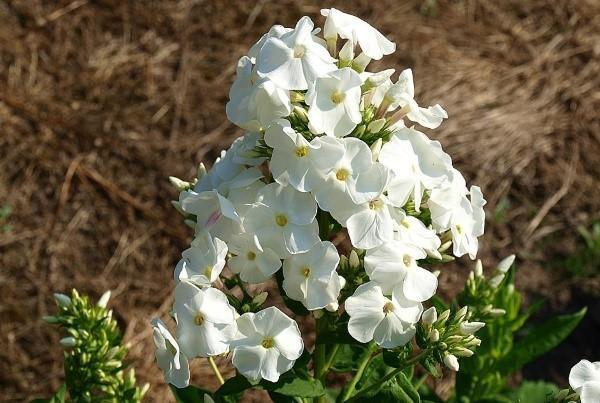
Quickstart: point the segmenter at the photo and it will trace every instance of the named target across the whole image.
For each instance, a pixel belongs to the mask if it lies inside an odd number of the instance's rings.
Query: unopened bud
[[[505,275],[502,273],[500,273],[496,275],[489,280],[489,285],[493,288],[497,288],[504,279]]]
[[[441,271],[440,270],[436,270],[432,272],[433,275],[437,277],[439,277],[441,273]]]
[[[202,163],[200,163],[197,170],[197,179],[199,180],[204,176],[207,174],[207,170],[204,164]]]
[[[75,346],[76,343],[76,339],[73,337],[65,337],[60,340],[60,344],[64,347],[71,347]]]
[[[456,343],[464,340],[464,337],[460,335],[453,335],[446,338],[445,341],[449,343]]]
[[[360,266],[360,261],[358,255],[355,250],[352,250],[349,256],[349,263],[352,268],[356,268]]]
[[[449,248],[452,244],[452,240],[450,240],[443,243],[438,250],[438,251],[442,253],[449,249]]]
[[[64,294],[60,293],[55,293],[54,296],[56,303],[61,307],[68,307],[71,303],[71,298]]]
[[[483,276],[483,272],[482,263],[480,259],[477,259],[473,272],[474,272],[475,277],[481,277]]]
[[[510,268],[513,264],[515,259],[515,255],[513,254],[503,259],[498,265],[496,269],[500,272],[502,273],[506,273]]]
[[[442,325],[447,321],[450,315],[450,311],[451,310],[447,309],[440,315],[437,322],[441,324]]]
[[[187,226],[193,229],[195,229],[196,223],[197,222],[191,219],[185,219],[184,222]]]
[[[179,201],[175,200],[171,200],[171,204],[179,213],[183,215],[187,215],[187,213],[183,211],[183,210]]]
[[[192,186],[189,182],[185,181],[173,176],[169,176],[169,180],[172,185],[176,187],[177,190],[181,192],[182,191],[188,190]]]
[[[447,254],[442,254],[441,259],[443,263],[446,263],[451,262],[455,260],[455,257]]]
[[[570,390],[568,389],[562,389],[564,390],[560,390],[555,396],[555,401],[557,401],[564,400],[569,394]]]
[[[442,256],[440,252],[437,250],[427,250],[426,252],[429,257],[439,260],[442,260]]]
[[[458,347],[453,350],[453,352],[454,354],[459,357],[470,357],[474,354],[473,351],[466,348],[460,347]]]
[[[309,121],[307,112],[304,108],[297,105],[294,105],[293,108],[293,112],[297,118],[301,120],[302,122],[306,123]]]
[[[58,317],[50,315],[51,316],[43,316],[42,319],[46,322],[52,324],[60,323]]]
[[[264,291],[260,293],[253,297],[252,302],[253,304],[257,306],[261,306],[266,300],[268,296],[268,293]]]
[[[450,369],[456,372],[459,370],[459,365],[458,360],[456,356],[452,354],[446,354],[443,359],[444,364]]]
[[[369,63],[370,63],[371,59],[363,53],[362,52],[353,60],[352,64],[352,68],[356,71],[360,73],[364,72]]]
[[[349,40],[344,44],[339,52],[339,59],[342,64],[350,65],[351,64],[353,59],[354,59],[354,47],[353,42]]]
[[[347,268],[348,266],[348,259],[345,255],[341,255],[339,264],[340,270],[343,270]]]
[[[111,291],[109,290],[108,290],[101,296],[97,303],[98,306],[104,308],[106,308],[107,305],[111,295]]]
[[[372,133],[376,133],[382,130],[386,123],[386,119],[383,118],[372,121],[367,127],[367,130]]]
[[[459,326],[460,333],[464,335],[469,335],[473,334],[485,326],[485,323],[481,322],[462,322]]]
[[[468,311],[468,307],[466,306],[464,306],[456,312],[455,316],[455,320],[459,322],[463,320]]]
[[[437,313],[436,308],[432,306],[423,312],[421,320],[423,324],[429,326],[436,322],[437,318]]]
[[[320,319],[324,314],[323,310],[321,309],[317,309],[312,312],[315,319]]]
[[[373,162],[377,161],[383,142],[381,138],[379,138],[371,145],[372,159]],[[371,125],[370,123],[369,128]]]
[[[502,316],[506,314],[506,310],[499,308],[494,308],[490,310],[489,313],[492,317],[498,317]]]
[[[305,94],[302,93],[297,91],[290,91],[290,100],[292,103],[296,103],[303,102],[305,99]]]
[[[325,310],[329,311],[330,312],[337,312],[337,311],[339,307],[339,303],[338,305],[337,301],[334,301],[325,306]]]
[[[428,339],[432,342],[436,342],[439,340],[440,336],[439,331],[436,329],[432,329],[432,330],[429,335]]]

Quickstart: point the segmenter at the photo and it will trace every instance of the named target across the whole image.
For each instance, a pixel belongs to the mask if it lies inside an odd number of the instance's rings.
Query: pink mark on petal
[[[205,227],[210,227],[214,225],[222,216],[220,210],[218,210],[210,214],[206,222]]]

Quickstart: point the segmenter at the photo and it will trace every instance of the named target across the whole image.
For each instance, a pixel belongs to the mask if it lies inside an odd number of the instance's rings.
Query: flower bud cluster
[[[474,349],[481,344],[481,340],[474,335],[479,330],[485,326],[485,322],[471,321],[468,319],[473,316],[466,306],[453,313],[449,310],[443,311],[439,316],[435,307],[431,307],[424,311],[417,332],[417,341],[421,348],[426,348],[433,351],[433,357],[440,363],[454,371],[459,371],[459,366],[458,357],[471,357],[474,353]]]
[[[109,401],[128,401],[139,402],[149,387],[147,383],[142,389],[136,386],[135,372],[131,370],[126,375],[123,370],[125,366],[123,361],[127,353],[127,348],[121,345],[121,336],[116,322],[112,317],[112,311],[106,309],[110,296],[110,291],[105,292],[96,304],[92,304],[86,296],[81,295],[74,289],[70,296],[63,294],[55,294],[55,301],[60,311],[55,315],[43,317],[46,322],[61,325],[65,331],[67,335],[60,340],[61,345],[65,348],[65,383],[71,399],[79,401],[91,401],[97,399]]]

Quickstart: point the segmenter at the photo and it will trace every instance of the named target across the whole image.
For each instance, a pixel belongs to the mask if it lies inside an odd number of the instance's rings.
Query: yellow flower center
[[[402,225],[406,228],[410,228],[410,224],[409,224],[408,220],[404,219],[401,223],[401,225]]]
[[[304,55],[306,51],[306,50],[305,46],[301,45],[298,45],[294,47],[293,52],[293,57],[296,58],[302,58]]]
[[[350,176],[350,172],[346,169],[342,168],[336,171],[336,178],[340,181],[346,181],[349,176]]]
[[[255,260],[256,256],[255,252],[249,251],[247,253],[247,259],[251,261]]]
[[[278,214],[275,218],[276,224],[281,227],[287,226],[288,220],[286,216],[282,214]]]
[[[386,302],[383,307],[383,310],[384,314],[387,314],[394,311],[394,307],[392,303],[393,302]]]
[[[369,201],[368,207],[369,205],[369,209],[377,211],[381,210],[383,207],[383,202],[379,199],[376,199]]]
[[[403,257],[403,262],[405,266],[410,266],[412,262],[412,257],[406,254]]]
[[[295,151],[296,156],[300,158],[307,156],[309,152],[308,147],[304,146],[299,146],[301,147],[297,147]]]
[[[214,266],[207,265],[204,269],[203,274],[208,278],[210,278],[212,273],[213,267]]]
[[[333,103],[335,104],[339,104],[343,102],[345,98],[346,94],[338,90],[337,90],[332,93],[330,98]]]
[[[457,224],[456,226],[456,230],[458,234],[462,234],[462,230],[463,232],[462,228],[460,224]]]
[[[203,325],[204,321],[204,317],[201,313],[197,313],[194,317],[194,323],[198,326],[199,326]]]
[[[301,272],[304,277],[307,278],[308,278],[311,272],[311,271],[310,267],[306,266],[305,266],[301,268]]]
[[[262,340],[261,345],[266,349],[268,349],[274,347],[274,342],[273,338],[269,337],[267,337]]]

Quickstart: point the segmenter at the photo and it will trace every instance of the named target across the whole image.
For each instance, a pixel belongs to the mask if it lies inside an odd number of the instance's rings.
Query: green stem
[[[342,401],[345,401],[350,398],[354,392],[357,384],[360,380],[367,366],[372,358],[372,353],[374,348],[374,344],[369,344],[364,352],[359,359],[359,363],[356,374],[348,385],[345,391],[343,396]]]
[[[355,401],[360,397],[373,390],[381,386],[381,385],[397,376],[400,372],[418,362],[430,352],[428,350],[424,350],[415,356],[406,361],[402,367],[397,368],[385,376],[378,382],[360,390],[356,394],[349,399],[350,395],[346,393],[343,400],[345,402],[351,402]]]
[[[415,385],[415,389],[417,389],[418,390],[428,377],[430,375],[427,373],[425,373],[417,382]]]
[[[326,345],[319,342],[321,331],[324,324],[324,318],[322,317],[316,320],[316,342],[314,351],[313,355],[314,365],[314,376],[323,384],[326,373],[324,370],[326,363]],[[326,396],[322,396],[314,399],[318,403],[326,402]]]
[[[214,373],[221,385],[225,383],[224,379],[219,370],[213,358],[214,357],[208,357],[208,361]]]
[[[335,344],[327,356],[327,359],[325,360],[325,364],[320,373],[317,375],[319,378],[323,377],[324,378],[327,373],[332,365],[336,355],[339,350],[340,346],[340,344]]]

